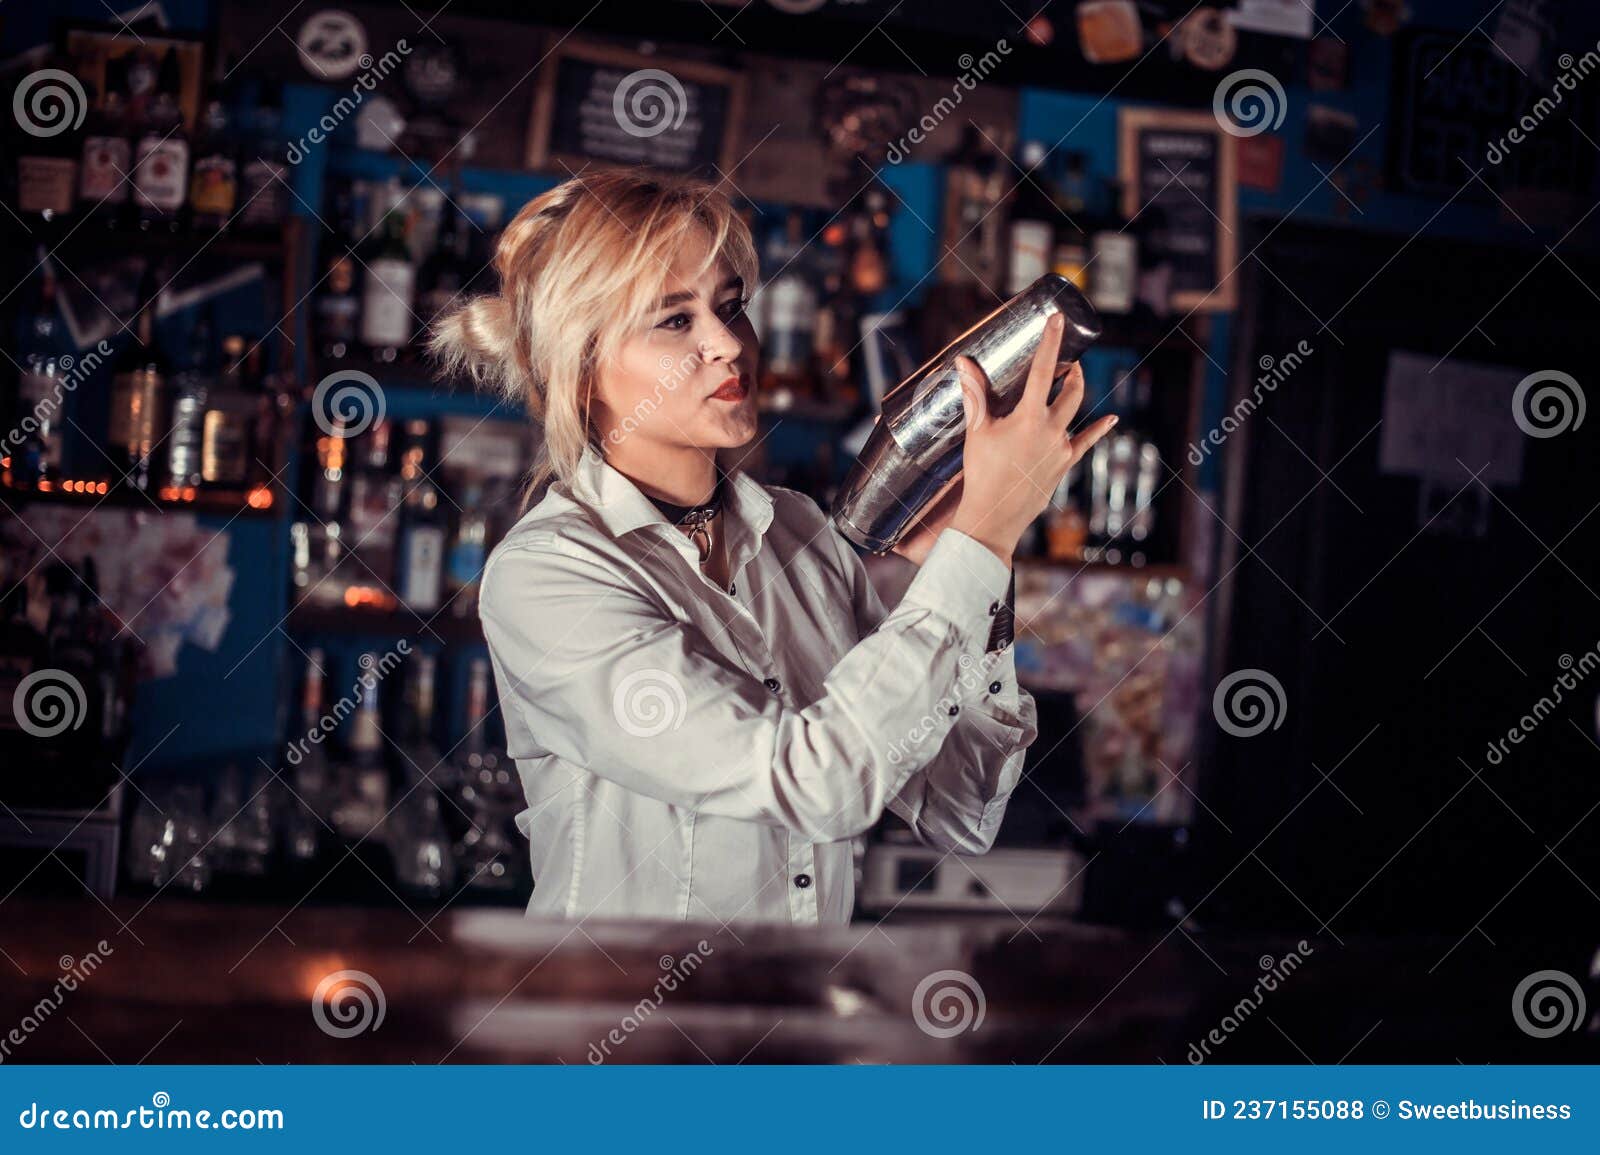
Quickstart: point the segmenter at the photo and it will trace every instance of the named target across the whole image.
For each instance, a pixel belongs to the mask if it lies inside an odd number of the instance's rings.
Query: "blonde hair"
[[[596,171],[574,177],[526,203],[500,236],[492,262],[500,278],[500,293],[476,297],[448,311],[434,323],[428,347],[446,374],[463,375],[525,407],[544,433],[524,500],[553,476],[569,482],[587,445],[600,446],[588,412],[597,370],[629,336],[642,331],[651,318],[676,255],[698,235],[708,241],[705,260],[695,277],[722,260],[754,290],[758,257],[747,225],[717,186],[695,179],[636,168]]]

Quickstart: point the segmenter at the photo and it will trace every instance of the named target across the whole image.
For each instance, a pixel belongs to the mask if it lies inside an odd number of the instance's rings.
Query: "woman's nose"
[[[743,345],[721,321],[714,323],[714,330],[700,342],[699,350],[702,361],[734,361],[742,351]]]

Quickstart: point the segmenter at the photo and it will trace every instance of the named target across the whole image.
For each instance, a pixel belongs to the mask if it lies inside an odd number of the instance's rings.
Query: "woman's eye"
[[[664,320],[658,327],[679,333],[690,326],[691,320],[686,313],[678,313]]]
[[[743,313],[748,302],[742,298],[737,298],[724,303],[719,308],[719,312],[725,320],[735,319]]]

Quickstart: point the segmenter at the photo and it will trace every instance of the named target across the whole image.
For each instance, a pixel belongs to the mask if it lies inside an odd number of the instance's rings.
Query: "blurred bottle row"
[[[132,818],[124,860],[127,876],[137,886],[197,893],[212,889],[219,874],[232,882],[293,890],[307,879],[318,880],[349,856],[358,856],[384,882],[411,899],[427,902],[451,900],[465,891],[500,896],[525,893],[529,885],[527,858],[513,819],[524,803],[514,764],[494,742],[490,706],[493,689],[488,660],[479,656],[468,661],[465,711],[460,732],[447,752],[439,746],[438,658],[429,652],[361,654],[358,675],[344,696],[330,701],[327,654],[314,647],[307,651],[298,714],[288,726],[279,767],[239,759],[206,776],[208,788],[193,782],[151,788]],[[402,685],[391,694],[391,679]]]

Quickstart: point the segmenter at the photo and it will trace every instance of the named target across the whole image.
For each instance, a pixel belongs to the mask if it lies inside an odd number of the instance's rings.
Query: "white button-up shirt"
[[[509,753],[515,759],[528,804],[516,821],[530,843],[534,883],[529,914],[568,918],[609,916],[811,924],[848,922],[855,898],[852,843],[890,809],[932,848],[979,855],[991,846],[1036,729],[1034,699],[1017,685],[1012,650],[985,654],[992,618],[1010,582],[1006,564],[971,537],[946,528],[893,612],[885,611],[858,556],[809,497],[732,472],[724,492],[723,521],[731,584],[721,589],[701,572],[696,548],[630,481],[590,448],[572,484],[556,483],[495,548],[483,575],[480,610],[498,684]]]

